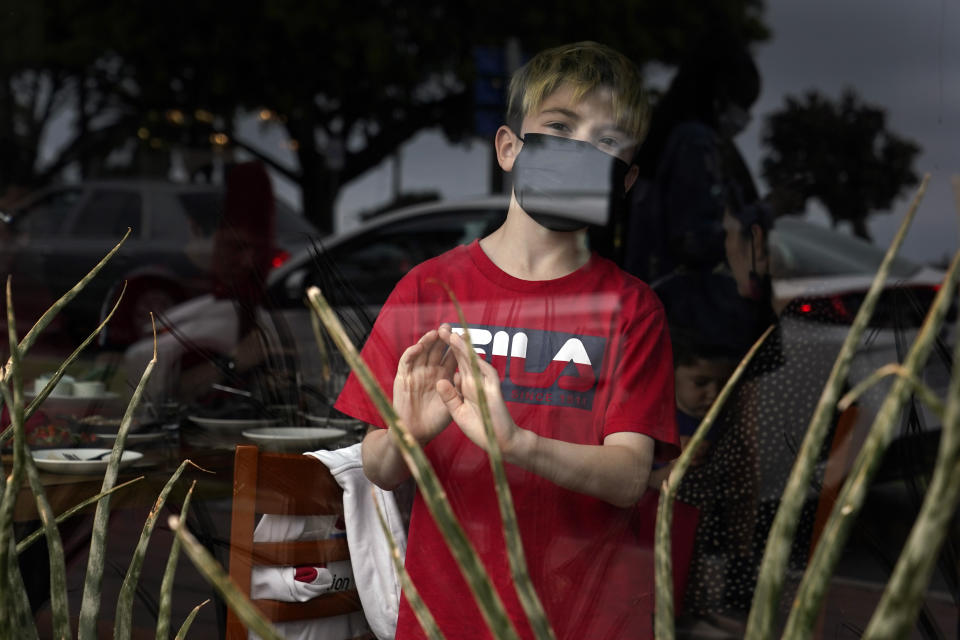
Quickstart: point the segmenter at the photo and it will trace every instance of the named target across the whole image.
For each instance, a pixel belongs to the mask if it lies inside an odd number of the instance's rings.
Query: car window
[[[142,233],[142,199],[139,193],[131,191],[107,190],[98,190],[93,193],[80,212],[74,224],[73,236],[90,238],[121,238],[130,227],[135,237]]]
[[[783,219],[778,221],[771,234],[771,248],[774,276],[778,278],[800,278],[845,275],[873,275],[879,267],[885,254],[883,249],[854,237],[829,229],[797,221]],[[896,277],[908,277],[918,270],[919,266],[906,259],[896,257],[891,268],[891,276]]]
[[[178,194],[177,199],[191,222],[191,228],[203,237],[212,235],[218,225],[222,213],[223,193],[215,191],[206,192],[184,193]]]
[[[366,304],[382,304],[401,277],[417,264],[459,245],[467,244],[491,231],[502,221],[505,213],[499,210],[478,209],[466,211],[441,212],[420,216],[413,220],[403,220],[373,228],[326,252],[319,264],[315,265],[310,284],[316,284],[333,296],[332,303],[345,303],[355,298]],[[333,276],[339,280],[330,281]]]
[[[57,190],[41,198],[19,211],[15,217],[17,230],[36,236],[49,236],[61,233],[68,214],[78,202],[82,195],[82,190],[78,188],[67,188]]]
[[[147,193],[148,203],[145,222],[146,226],[146,234],[151,240],[178,243],[186,242],[190,235],[190,224],[189,219],[182,205],[174,192],[163,190],[155,190]]]
[[[303,216],[281,200],[276,200],[276,230],[278,234],[291,235],[306,235],[312,237],[317,235],[317,231]]]

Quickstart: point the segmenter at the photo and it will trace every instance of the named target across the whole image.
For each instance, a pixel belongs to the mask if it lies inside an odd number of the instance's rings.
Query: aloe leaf
[[[907,637],[917,615],[934,568],[938,552],[944,541],[960,498],[960,373],[955,371],[949,385],[947,405],[943,419],[939,449],[932,477],[919,513],[885,590],[863,636],[869,640]],[[956,343],[953,362],[960,362],[960,342]]]
[[[655,527],[655,550],[654,554],[656,599],[654,623],[655,637],[661,640],[671,640],[675,637],[671,546],[671,533],[675,496],[696,452],[706,437],[749,364],[774,329],[772,325],[760,336],[745,355],[718,395],[674,465],[661,489]]]
[[[169,636],[173,588],[181,544],[179,538],[175,537],[172,543],[161,585],[156,632],[155,637],[159,640],[166,640]],[[196,481],[193,481],[185,497],[179,516],[180,522],[186,522],[186,520]],[[192,617],[188,617],[188,622],[192,622],[192,618],[197,614],[193,613]],[[199,606],[194,609],[195,612],[199,610]],[[186,629],[181,629],[184,634]],[[189,624],[185,623],[187,629]]]
[[[398,546],[386,522],[374,487],[370,487],[379,522],[382,530],[388,542],[391,560],[395,569],[403,592],[426,637],[432,640],[445,640],[442,633],[429,610],[423,601],[405,568],[403,559]]]
[[[83,278],[61,297],[42,315],[28,332],[19,345],[21,355],[25,355],[35,342],[39,335],[53,320],[62,308],[66,306],[100,271],[117,252],[132,232],[129,227],[123,237]]]
[[[517,594],[535,637],[539,640],[549,640],[555,637],[544,609],[530,578],[516,516],[515,508],[503,464],[502,453],[497,443],[492,424],[492,417],[483,386],[477,354],[473,348],[468,349],[472,375],[475,382],[487,444],[487,449],[503,527],[506,550]],[[435,281],[445,289],[456,309],[459,321],[464,331],[464,339],[467,345],[472,344],[466,320],[461,307],[452,289],[446,283]]]
[[[379,412],[389,426],[388,431],[399,449],[439,530],[446,541],[472,592],[491,634],[500,640],[511,640],[517,638],[517,634],[498,594],[494,588],[480,560],[452,511],[443,489],[422,449],[399,418],[377,381],[351,342],[334,312],[317,287],[310,287],[307,292],[308,300]]]
[[[61,379],[68,367],[72,364],[108,323],[113,316],[123,296],[122,292],[115,305],[101,322],[60,365],[49,381],[30,403],[24,413],[24,420],[28,420],[41,405]],[[11,428],[9,426],[0,436],[0,445],[9,437]],[[25,354],[25,350],[21,341],[20,352],[21,359]]]
[[[209,598],[192,609],[175,637],[175,640],[184,640],[194,620],[198,614],[201,608],[210,602]]]
[[[837,498],[802,580],[785,628],[784,638],[797,639],[810,637],[826,590],[826,586],[846,543],[850,528],[861,508],[870,483],[890,442],[901,411],[910,393],[910,385],[905,377],[897,377],[885,398],[862,447]],[[960,252],[951,264],[925,320],[904,361],[903,367],[914,375],[921,369],[928,357],[955,293],[960,269]]]
[[[188,464],[192,464],[190,460],[184,460],[168,480],[158,496],[144,524],[139,541],[134,551],[129,567],[122,584],[118,598],[114,623],[114,639],[130,638],[132,630],[133,607],[136,590],[146,552],[155,524],[164,505],[171,491]]]
[[[319,318],[316,314],[310,314],[310,318],[311,326],[320,355],[321,371],[321,376],[324,381],[328,381],[331,375],[331,360],[323,334]]]
[[[843,412],[859,399],[865,392],[887,377],[894,375],[904,378],[910,386],[912,391],[927,405],[942,422],[944,418],[945,407],[943,401],[939,399],[933,391],[916,375],[907,370],[898,363],[891,363],[878,369],[859,383],[839,400],[836,410]]]
[[[35,499],[38,512],[40,516],[48,547],[52,624],[54,636],[60,638],[71,638],[69,614],[69,603],[67,595],[66,562],[62,542],[53,511],[47,499],[38,471],[32,458],[28,456],[24,459],[26,473]]]
[[[38,640],[38,635],[26,589],[15,552],[11,549],[6,573],[0,572],[0,579],[9,580],[9,591],[11,598],[8,604],[8,612],[12,628],[18,629],[18,637],[27,640]]]
[[[902,222],[852,323],[823,390],[802,443],[801,448],[781,496],[781,501],[769,534],[755,590],[745,636],[749,640],[766,640],[772,637],[775,613],[780,600],[789,557],[803,505],[824,441],[833,421],[835,409],[857,348],[887,281],[892,263],[904,240],[928,185],[930,176],[926,173]]]
[[[24,421],[24,404],[20,354],[17,348],[17,337],[11,289],[11,280],[8,276],[6,287],[7,318],[8,326],[8,342],[11,350],[10,363],[4,378],[0,383],[0,390],[10,409],[11,428],[14,437],[12,470],[5,482],[2,502],[0,502],[0,568],[7,567],[14,539],[13,528],[13,519],[15,503],[23,482],[26,452]],[[9,610],[15,594],[10,593],[10,585],[8,580],[0,579],[0,638],[11,637],[11,616]],[[12,378],[12,388],[8,388],[6,375]]]
[[[278,632],[231,579],[223,568],[203,546],[189,532],[177,516],[171,515],[168,519],[169,525],[181,542],[182,547],[198,570],[223,598],[228,606],[235,612],[245,626],[265,640],[283,640]]]
[[[106,492],[99,493],[79,503],[68,509],[56,517],[55,521],[57,525],[69,518],[85,507],[96,502],[103,497],[144,479],[144,476],[139,476],[114,487]],[[44,528],[41,527],[19,541],[16,546],[16,553],[22,553],[40,538],[44,533]]]
[[[98,501],[95,513],[78,627],[78,636],[80,640],[93,640],[96,636],[96,626],[99,609],[106,547],[106,537],[110,506],[110,496],[108,495]],[[154,325],[154,351],[152,359],[148,362],[124,414],[104,476],[101,491],[106,492],[115,485],[120,461],[134,413],[141,399],[147,382],[157,362],[157,351],[156,330]]]

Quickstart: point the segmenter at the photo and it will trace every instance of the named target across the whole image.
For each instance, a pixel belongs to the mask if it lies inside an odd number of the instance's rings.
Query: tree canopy
[[[135,153],[161,153],[173,147],[209,149],[211,143],[241,146],[301,187],[305,212],[323,231],[331,231],[333,207],[339,188],[380,163],[420,130],[438,126],[454,142],[473,136],[476,53],[478,47],[504,48],[512,39],[524,54],[572,40],[591,39],[607,43],[642,64],[651,61],[676,62],[692,39],[718,24],[742,33],[749,41],[765,38],[760,0],[661,3],[653,0],[620,0],[598,3],[532,1],[525,3],[466,0],[456,3],[416,0],[332,1],[320,3],[256,0],[227,4],[178,1],[131,5],[113,0],[96,0],[78,5],[61,0],[50,0],[42,4],[21,3],[4,11],[14,17],[0,25],[6,53],[0,67],[0,123],[0,191],[14,183],[36,186],[71,162],[85,166],[124,145],[136,145]],[[242,112],[263,113],[265,126],[281,126],[297,161],[294,165],[237,132],[237,115]],[[69,137],[56,157],[42,165],[36,156],[43,134],[58,111],[73,113]],[[18,112],[30,126],[17,128],[8,117]],[[8,141],[14,141],[20,155],[8,154]],[[32,99],[22,85],[36,84]],[[33,104],[54,95],[55,103]]]
[[[866,223],[869,214],[879,210],[887,210],[904,189],[916,184],[919,180],[913,170],[913,161],[921,149],[918,145],[887,130],[885,110],[865,103],[849,88],[836,102],[811,90],[802,98],[788,96],[783,109],[768,116],[763,136],[766,154],[762,162],[763,177],[771,187],[774,204],[780,214],[802,214],[809,199],[817,199],[823,204],[835,225],[843,221],[851,223],[853,231],[859,237],[871,239]]]

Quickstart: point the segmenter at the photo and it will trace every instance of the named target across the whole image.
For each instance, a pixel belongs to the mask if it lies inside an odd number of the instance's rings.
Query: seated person
[[[255,387],[273,384],[263,376],[263,364],[280,349],[273,341],[269,318],[263,307],[267,275],[275,239],[275,204],[269,175],[260,163],[244,163],[233,167],[227,175],[222,216],[213,235],[212,292],[176,306],[158,318],[158,361],[148,386],[149,397],[158,400],[208,404],[216,393],[211,391],[211,384],[221,383],[255,393],[262,390]],[[130,384],[134,387],[153,352],[153,340],[151,336],[132,345],[124,355]]]

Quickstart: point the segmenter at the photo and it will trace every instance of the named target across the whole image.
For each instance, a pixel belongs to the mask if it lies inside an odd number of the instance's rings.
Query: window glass
[[[182,193],[177,196],[178,201],[189,220],[191,229],[203,236],[210,236],[216,228],[222,213],[223,196],[221,192],[212,191],[208,192]]]
[[[28,206],[15,215],[15,224],[19,230],[37,236],[43,236],[56,235],[62,232],[66,217],[79,200],[82,194],[81,190],[77,188],[69,188],[55,191]]]
[[[115,191],[102,190],[94,192],[79,214],[74,226],[73,234],[79,237],[94,238],[121,238],[130,227],[135,236],[142,233],[142,199],[139,193],[128,191]]]
[[[158,191],[150,194],[149,223],[149,235],[151,239],[164,240],[185,241],[190,235],[191,231],[190,220],[180,199],[170,192]]]
[[[281,200],[276,200],[276,230],[278,234],[306,234],[312,236],[317,234],[317,230],[307,221],[305,217]]]
[[[774,275],[781,278],[847,275],[873,275],[879,267],[885,254],[883,249],[853,237],[839,234],[830,230],[792,219],[780,219],[771,234],[771,250],[774,260]],[[918,270],[919,266],[909,260],[899,257],[892,262],[891,275],[895,277],[908,277]]]

